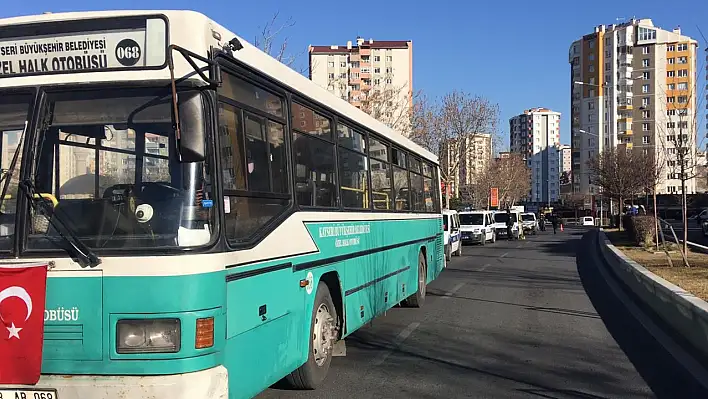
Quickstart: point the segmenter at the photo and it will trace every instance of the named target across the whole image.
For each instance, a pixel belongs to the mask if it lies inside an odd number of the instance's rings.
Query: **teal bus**
[[[64,13],[0,19],[0,155],[3,171],[0,216],[0,265],[42,261],[49,265],[44,316],[43,354],[40,381],[33,386],[0,385],[1,398],[250,398],[281,380],[296,389],[315,389],[326,378],[335,344],[395,305],[421,307],[426,297],[426,287],[444,268],[439,167],[436,156],[264,53],[204,15],[189,11],[115,11]]]

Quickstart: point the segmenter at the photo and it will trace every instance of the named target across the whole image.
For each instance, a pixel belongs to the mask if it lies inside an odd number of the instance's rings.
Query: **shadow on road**
[[[622,302],[613,294],[597,268],[605,267],[598,254],[597,234],[593,231],[585,234],[577,248],[577,268],[583,287],[609,332],[646,382],[658,398],[708,398],[708,393],[645,329],[626,308]]]
[[[529,306],[527,305],[501,301],[497,301],[480,298],[468,297],[457,295],[455,295],[455,299],[459,299],[485,303],[505,305],[523,308],[529,311],[534,311],[551,313],[572,316],[590,318],[601,318],[594,312],[589,312],[578,310],[560,308],[548,307]],[[443,297],[447,295],[443,292],[433,290],[429,290],[426,294],[433,296],[438,296]]]

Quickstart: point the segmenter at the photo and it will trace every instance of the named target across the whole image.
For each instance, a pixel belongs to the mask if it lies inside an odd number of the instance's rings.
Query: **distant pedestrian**
[[[512,241],[513,237],[512,229],[513,227],[513,222],[511,216],[510,209],[507,209],[507,219],[506,223],[507,233],[507,239]]]
[[[554,217],[551,220],[551,221],[553,229],[553,233],[556,234],[558,225],[558,220],[556,216],[552,216]]]

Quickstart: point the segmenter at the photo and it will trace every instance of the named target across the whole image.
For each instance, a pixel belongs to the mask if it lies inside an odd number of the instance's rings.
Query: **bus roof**
[[[71,21],[132,16],[164,15],[174,29],[169,29],[169,44],[175,44],[203,56],[208,54],[211,46],[221,48],[234,38],[238,39],[244,47],[234,53],[234,58],[255,69],[274,80],[310,99],[384,136],[393,142],[437,164],[438,157],[401,134],[318,85],[249,43],[203,14],[194,11],[172,10],[121,10],[113,11],[51,13],[0,19],[0,28],[14,25],[35,24],[46,22]],[[55,75],[6,77],[0,78],[0,88],[28,86],[93,82],[142,81],[153,79],[169,79],[169,72],[166,66],[152,71],[89,72]],[[180,57],[175,57],[175,76],[184,76],[193,72],[190,66]],[[0,35],[0,47],[5,39]],[[193,29],[179,29],[188,26]]]

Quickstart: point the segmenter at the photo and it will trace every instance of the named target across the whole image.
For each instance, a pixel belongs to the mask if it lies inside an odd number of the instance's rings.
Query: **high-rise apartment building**
[[[412,106],[413,89],[412,84],[412,41],[377,41],[358,38],[355,43],[349,42],[343,46],[336,45],[326,46],[309,46],[310,79],[333,94],[347,101],[404,134],[407,134],[408,120],[407,116]]]
[[[447,170],[449,164],[451,166],[456,163],[456,159],[459,158],[459,163],[458,172],[455,176],[452,186],[452,190],[455,196],[458,197],[461,189],[474,185],[477,178],[486,172],[490,166],[493,156],[493,151],[492,134],[478,133],[470,137],[466,138],[465,142],[461,148],[453,150],[443,147],[440,161],[442,170]]]
[[[558,201],[560,193],[560,165],[558,148],[560,144],[560,122],[561,114],[545,108],[532,108],[525,111],[521,114],[510,119],[510,152],[521,154],[524,158],[531,172],[531,190],[529,200],[533,202],[544,203],[550,203]]]
[[[675,173],[677,136],[686,138],[683,143],[691,158],[695,158],[697,125],[696,120],[696,83],[697,79],[696,60],[697,42],[681,33],[681,29],[664,30],[654,26],[650,19],[633,19],[620,25],[602,25],[570,45],[569,58],[571,70],[571,132],[573,191],[585,195],[597,193],[599,189],[592,184],[586,162],[606,149],[619,147],[653,153],[668,171],[658,188],[659,193],[681,192],[681,181]],[[695,179],[686,181],[686,193],[695,193]]]
[[[572,150],[570,145],[563,144],[559,146],[558,151],[559,151],[559,155],[560,173],[570,173],[572,168],[571,154]]]

